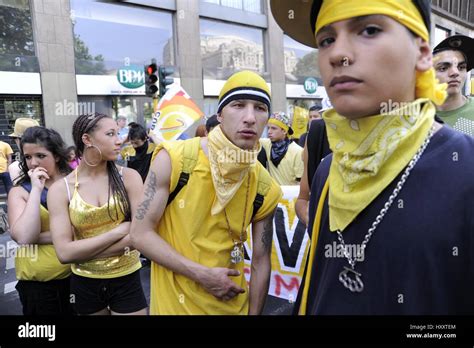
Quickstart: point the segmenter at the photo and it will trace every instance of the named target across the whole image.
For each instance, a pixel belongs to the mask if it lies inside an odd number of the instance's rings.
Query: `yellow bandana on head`
[[[424,40],[429,43],[429,33],[421,15],[412,0],[359,0],[355,1],[339,0],[324,0],[317,18],[315,29],[315,34],[323,27],[335,22],[355,17],[379,14],[388,16],[402,24]],[[416,98],[428,98],[438,105],[442,105],[447,96],[446,92],[447,84],[440,84],[436,78],[434,68],[431,68],[424,72],[417,72],[416,83]]]
[[[216,193],[216,198],[211,209],[211,214],[215,215],[221,212],[235,195],[252,166],[255,166],[258,154],[261,148],[259,141],[253,150],[243,150],[235,145],[227,138],[218,124],[208,135],[208,142],[209,158],[212,178]]]
[[[395,179],[416,153],[426,138],[434,121],[435,106],[426,99],[420,99],[407,105],[402,108],[391,110],[388,115],[379,115],[352,120],[339,115],[333,108],[323,114],[326,125],[329,144],[333,154],[333,158],[328,179],[329,183],[329,215],[331,231],[343,230]]]
[[[268,124],[273,124],[281,128],[288,133],[289,127],[282,122],[278,120],[270,118],[268,122]]]

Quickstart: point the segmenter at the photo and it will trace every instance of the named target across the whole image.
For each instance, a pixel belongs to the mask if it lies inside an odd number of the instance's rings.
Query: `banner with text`
[[[295,301],[302,278],[310,244],[309,237],[305,224],[298,219],[295,210],[295,204],[299,191],[299,186],[282,186],[283,196],[279,203],[275,214],[273,228],[274,226],[272,252],[271,257],[272,267],[269,291],[269,295],[285,299],[291,302]],[[246,266],[244,270],[247,281],[250,281],[251,249],[251,233],[249,233],[247,242],[245,244],[245,262]]]

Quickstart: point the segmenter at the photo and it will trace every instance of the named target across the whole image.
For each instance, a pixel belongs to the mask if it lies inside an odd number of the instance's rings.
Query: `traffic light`
[[[170,67],[159,66],[159,94],[161,98],[166,93],[167,89],[168,86],[174,83],[174,79],[172,77],[168,77],[168,76],[173,74],[174,72],[174,68]]]
[[[155,98],[157,97],[159,88],[158,87],[158,68],[155,60],[153,59],[151,64],[147,66],[145,66],[145,88],[146,96],[150,97]]]

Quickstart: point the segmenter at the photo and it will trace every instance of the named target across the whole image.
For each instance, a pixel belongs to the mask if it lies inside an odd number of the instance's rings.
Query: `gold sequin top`
[[[99,207],[88,203],[82,199],[78,191],[77,168],[75,171],[75,182],[74,191],[69,204],[69,213],[71,222],[75,229],[75,239],[78,240],[95,237],[111,230],[123,222],[124,216],[119,207],[117,207],[117,214],[114,196],[109,197],[109,202]],[[104,258],[93,259],[79,264],[73,264],[72,268],[72,272],[78,275],[91,278],[114,278],[124,276],[132,273],[141,268],[138,250],[125,250],[123,255]],[[118,218],[115,222],[109,215],[110,208],[110,215],[115,218],[118,213]]]

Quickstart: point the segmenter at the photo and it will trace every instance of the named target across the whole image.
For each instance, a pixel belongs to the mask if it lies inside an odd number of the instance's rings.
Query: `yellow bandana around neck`
[[[211,208],[211,214],[215,215],[223,211],[223,210],[234,196],[252,167],[256,165],[257,157],[261,147],[258,141],[253,150],[243,150],[232,143],[225,135],[218,124],[208,135],[208,142],[209,158],[212,178],[216,193],[216,197]]]
[[[329,222],[331,231],[343,230],[394,180],[407,165],[425,140],[434,121],[435,109],[434,105],[426,99],[419,99],[400,108],[386,111],[388,114],[372,116],[354,120],[348,119],[340,115],[333,109],[324,113],[323,118],[326,124],[328,139],[333,156],[328,179],[329,183]]]
[[[395,20],[409,29],[425,41],[429,43],[429,32],[419,11],[412,0],[359,0],[355,1],[339,0],[324,0],[318,15],[315,28],[315,35],[322,28],[332,23],[356,17],[379,14],[388,16]],[[416,73],[416,98],[427,98],[433,101],[437,105],[442,105],[447,97],[447,83],[439,84],[433,67],[426,71]]]

